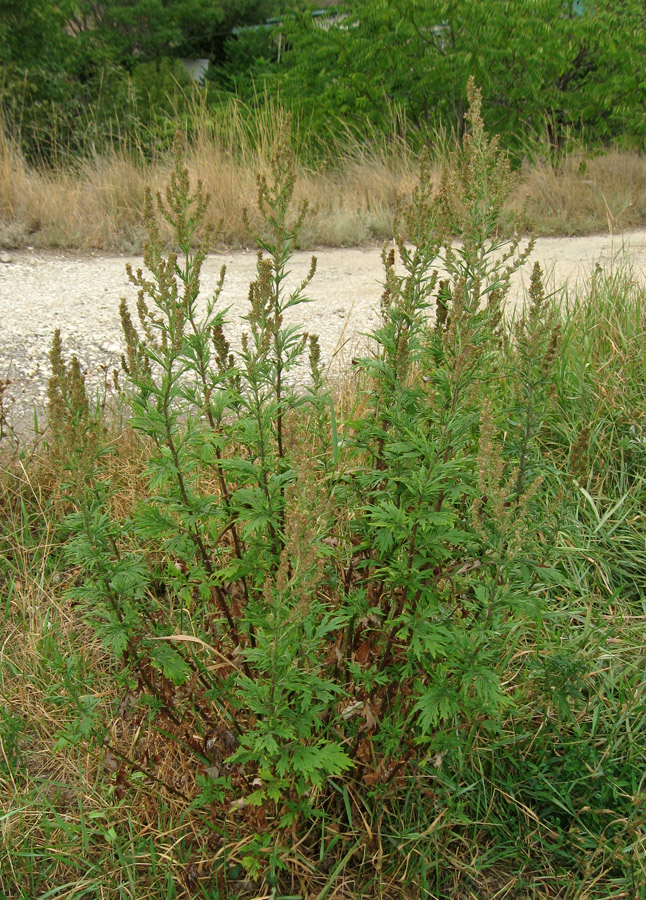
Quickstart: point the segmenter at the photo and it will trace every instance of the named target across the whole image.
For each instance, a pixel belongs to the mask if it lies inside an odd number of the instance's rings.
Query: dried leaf
[[[363,730],[370,731],[376,730],[377,724],[377,719],[368,701],[367,700],[363,706],[362,713],[366,723]]]
[[[356,663],[362,666],[366,664],[370,656],[373,649],[372,643],[364,639],[354,653],[353,656]]]
[[[357,701],[351,702],[342,710],[340,714],[342,719],[346,720],[346,721],[362,713],[364,702],[358,699]]]

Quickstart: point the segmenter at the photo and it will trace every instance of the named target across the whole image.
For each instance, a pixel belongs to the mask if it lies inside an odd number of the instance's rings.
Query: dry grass
[[[521,206],[524,197],[529,197],[528,215],[530,227],[540,234],[586,234],[604,231],[615,232],[643,227],[646,223],[646,157],[630,151],[610,150],[590,158],[581,152],[569,156],[559,170],[543,162],[523,166],[521,180],[513,200],[514,207]]]
[[[133,145],[77,162],[75,166],[50,170],[27,165],[5,129],[0,135],[0,246],[13,247],[30,246],[68,249],[137,252],[142,246],[141,213],[145,183],[158,190],[167,182],[171,161],[169,157],[147,162]],[[310,208],[301,237],[302,246],[354,246],[390,236],[396,196],[408,193],[416,178],[417,161],[404,141],[372,135],[363,146],[350,136],[338,142],[329,157],[335,161],[315,168],[299,165],[295,200],[308,199]],[[643,227],[646,223],[646,158],[634,152],[611,150],[588,159],[583,152],[573,154],[557,169],[543,161],[522,165],[520,183],[504,215],[512,217],[528,199],[527,226],[537,234],[582,234]],[[192,179],[200,178],[213,198],[211,224],[223,223],[220,242],[233,247],[249,244],[241,210],[255,207],[256,173],[265,170],[282,121],[281,112],[270,108],[252,120],[243,108],[233,105],[217,119],[202,113],[186,159]],[[446,155],[447,141],[439,136],[436,151],[436,171],[438,179]],[[295,128],[295,143],[305,143]]]
[[[8,137],[0,135],[0,245],[135,251],[142,247],[143,235],[141,224],[144,184],[156,191],[167,183],[172,160],[168,158],[146,164],[135,152],[114,152],[79,162],[74,170],[60,168],[54,171],[28,167]],[[348,144],[335,165],[315,170],[300,165],[295,197],[297,203],[307,198],[310,208],[301,239],[304,246],[323,245],[339,246],[360,244],[389,235],[396,196],[410,188],[415,178],[415,161],[403,145],[365,150]],[[278,125],[261,125],[253,135],[233,114],[224,126],[214,123],[200,131],[188,150],[187,162],[192,182],[200,178],[214,200],[210,211],[211,225],[222,223],[221,242],[233,247],[250,243],[241,215],[244,208],[254,209],[257,190],[256,173],[266,170]]]

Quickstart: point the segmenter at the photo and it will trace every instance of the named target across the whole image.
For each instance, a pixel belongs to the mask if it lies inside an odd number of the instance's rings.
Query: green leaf
[[[158,641],[150,640],[147,644],[151,657],[152,662],[159,668],[163,675],[177,685],[180,685],[184,683],[190,671],[188,666],[176,649],[169,643],[162,639]]]
[[[426,735],[441,722],[451,719],[459,712],[459,697],[455,689],[445,683],[440,683],[429,686],[420,696],[416,703],[414,708],[419,714],[418,720],[422,733]]]

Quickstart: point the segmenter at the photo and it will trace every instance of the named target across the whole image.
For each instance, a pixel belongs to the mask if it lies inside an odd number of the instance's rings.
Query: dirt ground
[[[34,407],[42,416],[49,373],[48,351],[56,328],[60,329],[65,352],[77,354],[91,386],[96,389],[118,363],[122,348],[118,308],[122,295],[132,302],[137,294],[125,275],[125,262],[140,267],[142,259],[97,255],[76,255],[23,251],[0,255],[0,377],[9,373],[12,402],[11,413],[18,432],[27,432],[34,421]],[[316,275],[307,292],[312,302],[291,311],[291,321],[302,321],[307,331],[319,334],[323,357],[332,369],[345,365],[377,321],[382,276],[381,247],[375,247],[315,251],[318,262]],[[638,279],[646,281],[646,230],[625,235],[538,239],[532,257],[514,283],[513,302],[521,302],[534,258],[543,264],[549,289],[572,288],[598,265],[607,270],[629,263]],[[229,309],[231,342],[235,345],[246,325],[241,317],[247,312],[248,284],[254,277],[256,258],[252,251],[210,255],[203,271],[203,297],[208,297],[215,288],[222,265],[226,265],[225,285],[219,303]],[[312,253],[298,252],[292,260],[290,283],[295,285],[308,271]]]

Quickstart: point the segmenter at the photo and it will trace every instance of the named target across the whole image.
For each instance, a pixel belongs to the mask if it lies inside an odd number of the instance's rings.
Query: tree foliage
[[[47,61],[51,63],[57,59],[63,51],[66,3],[55,4],[48,0],[3,0],[0,16],[0,62],[4,64],[13,63],[18,65]]]
[[[234,26],[262,21],[272,9],[272,0],[164,0],[110,0],[106,3],[95,0],[76,0],[73,21],[79,33],[89,37],[94,44],[106,44],[121,62],[127,63],[130,56],[139,59],[155,59],[161,56],[209,57],[214,61],[221,61],[225,41]]]
[[[591,144],[620,140],[642,147],[646,136],[645,13],[643,0],[484,0],[348,0],[329,8],[329,16],[314,16],[315,0],[108,0],[4,0],[0,17],[1,98],[6,120],[15,125],[29,154],[57,155],[64,144],[72,153],[94,148],[114,132],[128,135],[141,126],[150,132],[144,139],[139,133],[134,142],[150,151],[166,146],[173,129],[156,111],[184,80],[178,63],[163,62],[184,57],[205,57],[210,60],[209,103],[218,104],[234,95],[254,104],[266,96],[297,112],[312,144],[325,145],[331,134],[349,128],[364,137],[367,128],[386,133],[395,120],[413,143],[422,144],[440,131],[462,135],[465,127],[466,83],[471,76],[482,89],[484,122],[510,148],[526,148],[528,137],[547,136],[550,147],[560,153],[572,136]],[[92,109],[90,136],[79,124]],[[186,103],[175,111],[180,118],[191,106]],[[273,29],[265,24],[269,15],[277,17]]]
[[[482,89],[485,123],[511,144],[514,136],[546,131],[557,145],[572,128],[600,141],[624,135],[643,137],[646,132],[644,64],[646,15],[641,0],[600,0],[591,5],[569,0],[435,0],[350,0],[334,8],[335,20],[327,30],[311,15],[294,16],[284,27],[288,46],[269,83],[286,102],[314,117],[322,124],[334,115],[360,130],[368,123],[384,128],[392,105],[402,108],[413,127],[426,132],[439,127],[464,133],[467,79],[473,76]]]
[[[216,65],[224,63],[225,46],[234,26],[263,21],[273,8],[272,0],[69,0],[5,0],[0,6],[0,102],[5,120],[29,157],[55,161],[105,146],[121,134],[149,152],[168,146],[178,122],[167,119],[185,115],[190,107],[192,82],[179,61],[182,57],[208,57]]]

